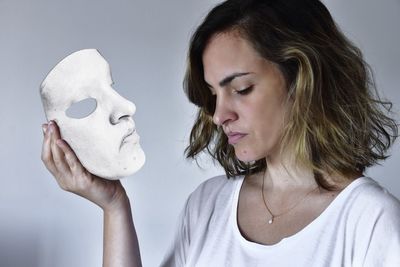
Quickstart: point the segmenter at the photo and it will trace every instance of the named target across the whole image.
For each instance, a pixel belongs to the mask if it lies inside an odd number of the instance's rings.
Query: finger
[[[51,136],[51,150],[55,167],[56,167],[58,172],[60,172],[64,177],[65,175],[69,176],[70,172],[69,166],[68,165],[65,160],[64,154],[60,148],[56,145],[56,141],[60,139],[60,135],[58,130],[58,126],[57,128],[54,123],[50,123],[49,128]]]
[[[43,142],[42,147],[42,149],[41,158],[47,169],[54,175],[56,174],[56,168],[54,164],[53,158],[51,150],[51,140],[50,131],[46,131]]]
[[[65,159],[70,169],[73,174],[79,174],[85,170],[74,152],[68,144],[64,140],[60,139],[56,141],[57,146],[63,151]]]
[[[55,132],[54,130],[55,135],[58,139],[57,141],[56,139],[56,144],[62,151],[64,155],[64,157],[71,171],[73,170],[77,172],[81,172],[84,171],[84,168],[70,146],[62,139],[61,140],[61,136],[59,128],[55,122],[53,122],[55,127]]]
[[[72,171],[72,168],[77,171],[77,168],[79,161],[75,154],[67,143],[62,138],[61,140],[60,128],[58,127],[56,122],[52,121],[54,135],[55,137],[55,141],[56,145],[62,153],[61,155],[64,157],[65,161],[67,164],[69,169]],[[68,158],[67,160],[67,156],[68,154]]]
[[[61,139],[60,129],[59,128],[56,122],[52,120],[52,121],[49,122],[49,126],[53,127],[51,129],[53,136],[57,137],[56,138],[55,140]]]

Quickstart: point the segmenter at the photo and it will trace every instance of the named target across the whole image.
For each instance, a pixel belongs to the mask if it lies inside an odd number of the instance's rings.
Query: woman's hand
[[[62,189],[72,192],[85,198],[93,202],[99,206],[104,210],[104,233],[103,266],[142,266],[138,241],[132,217],[129,200],[124,189],[119,180],[106,180],[96,176],[87,171],[82,165],[68,144],[61,139],[59,129],[54,121],[43,125],[44,138],[42,152],[42,160],[49,171],[51,172]]]
[[[69,145],[65,141],[61,139],[59,129],[54,121],[50,121],[49,124],[42,124],[44,134],[44,138],[42,150],[42,160],[47,168],[52,174],[61,188],[65,190],[81,196],[91,201],[99,206],[104,210],[118,208],[126,203],[127,196],[119,180],[109,180],[103,179],[92,174],[85,169]]]

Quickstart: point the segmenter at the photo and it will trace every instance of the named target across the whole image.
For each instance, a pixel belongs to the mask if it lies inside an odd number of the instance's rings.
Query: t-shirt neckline
[[[236,237],[244,246],[262,250],[271,249],[285,245],[296,240],[311,231],[314,225],[316,225],[326,217],[336,206],[341,205],[354,189],[360,185],[372,180],[370,178],[363,176],[358,177],[343,189],[335,198],[324,210],[324,211],[313,220],[306,226],[296,233],[290,236],[284,238],[278,242],[274,244],[269,245],[257,243],[249,240],[244,237],[240,232],[237,220],[237,213],[239,196],[240,190],[243,184],[244,180],[244,176],[240,176],[236,181],[235,189],[234,189],[232,201],[230,221],[231,227],[233,230]]]

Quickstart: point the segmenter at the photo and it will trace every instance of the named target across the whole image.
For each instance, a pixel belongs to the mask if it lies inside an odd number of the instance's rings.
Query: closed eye
[[[253,89],[253,85],[248,87],[247,88],[235,91],[236,93],[242,95],[246,95],[250,93]]]

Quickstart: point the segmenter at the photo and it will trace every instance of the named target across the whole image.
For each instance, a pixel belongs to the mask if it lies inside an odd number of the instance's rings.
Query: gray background
[[[79,0],[62,1],[56,0],[0,0],[0,73],[1,77],[0,132],[0,164],[1,169],[0,204],[0,266],[100,266],[102,255],[102,213],[95,205],[70,193],[61,190],[42,164],[40,157],[42,136],[41,125],[45,120],[38,92],[40,82],[55,63],[71,52],[85,48],[98,48],[112,66],[115,88],[122,95],[136,103],[137,107],[135,119],[147,157],[146,165],[140,172],[123,181],[132,202],[134,218],[140,241],[144,266],[157,266],[161,259],[172,237],[177,216],[188,194],[204,179],[223,172],[205,158],[201,170],[196,164],[185,160],[183,154],[196,109],[186,100],[181,87],[188,41],[192,31],[206,13],[217,1],[213,0],[188,0],[154,1],[122,0],[111,1]],[[377,83],[382,95],[393,101],[398,111],[400,104],[399,86],[400,82],[400,2],[396,0],[325,0],[326,4],[343,30],[364,52],[367,60],[375,71]],[[368,172],[390,190],[395,196],[400,197],[399,165],[400,161],[399,141],[392,149],[392,157],[379,166],[372,169]]]

